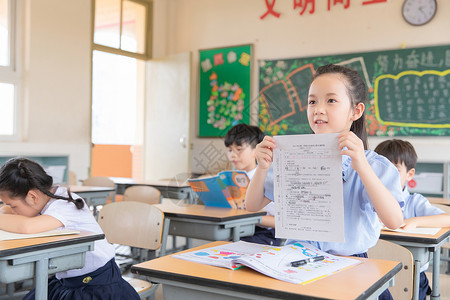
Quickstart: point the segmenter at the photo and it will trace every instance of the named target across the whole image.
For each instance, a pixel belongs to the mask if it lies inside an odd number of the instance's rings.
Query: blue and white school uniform
[[[275,237],[275,230],[274,228],[258,225],[255,226],[255,231],[254,235],[240,238],[244,241],[256,243],[270,245],[278,246],[281,244],[282,240]],[[270,202],[269,204],[264,207],[264,210],[268,216],[274,216],[275,213],[274,202]],[[250,180],[251,180],[255,173],[256,169],[256,168],[246,173]]]
[[[121,273],[114,259],[115,253],[115,249],[113,245],[108,243],[106,239],[95,241],[94,250],[86,252],[84,268],[79,269],[75,269],[57,273],[53,277],[49,279],[48,299],[139,299],[139,296],[131,285],[130,285],[122,278]],[[104,233],[85,203],[82,209],[77,209],[75,204],[66,200],[54,199],[50,199],[41,212],[42,215],[48,215],[57,219],[62,223],[64,228],[75,230],[92,232],[101,234]],[[67,189],[59,186],[54,194],[60,196],[68,197]],[[34,290],[26,295],[24,299],[34,299]],[[72,197],[76,199],[80,197],[72,193]]]
[[[380,236],[381,226],[378,216],[374,209],[368,194],[358,174],[351,166],[351,157],[344,155],[342,157],[342,172],[344,204],[344,219],[345,243],[327,242],[307,241],[322,250],[329,253],[337,255],[347,255],[362,254],[372,247],[376,244]],[[401,206],[403,206],[402,194],[399,174],[397,169],[389,160],[373,151],[367,150],[365,152],[368,162],[377,176],[391,193]],[[264,189],[264,193],[267,198],[273,201],[274,197],[273,190],[273,171],[271,167],[266,178]],[[297,242],[294,240],[288,240],[287,244]]]
[[[436,207],[432,206],[430,202],[423,195],[415,193],[411,195],[406,187],[405,187],[402,193],[403,199],[405,204],[402,208],[403,215],[404,219],[416,217],[430,216],[444,214],[444,211]],[[429,266],[429,262],[420,268],[420,280],[419,299],[426,299],[426,295],[429,289],[430,293],[431,292],[425,272]]]

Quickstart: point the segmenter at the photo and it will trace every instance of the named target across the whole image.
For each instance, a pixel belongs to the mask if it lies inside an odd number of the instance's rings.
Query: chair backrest
[[[86,186],[90,186],[109,187],[115,187],[115,182],[108,177],[102,176],[93,176],[83,180],[82,185]]]
[[[161,202],[161,192],[157,189],[155,187],[149,186],[131,186],[126,189],[123,196],[123,200],[126,201],[131,201],[142,202],[150,204],[157,204]]]
[[[401,262],[403,265],[402,269],[395,277],[395,286],[388,288],[394,299],[412,299],[413,287],[413,257],[410,251],[406,248],[395,243],[383,240],[380,239],[375,246],[368,250],[368,256],[370,258],[397,261]]]
[[[160,249],[162,235],[164,215],[162,211],[150,204],[139,202],[135,202],[131,201],[127,202],[115,202],[105,205],[99,213],[98,222],[104,232],[107,239],[110,243],[126,245],[133,247],[155,250]]]
[[[68,175],[69,173],[68,180],[68,184],[71,185],[77,185],[77,177],[75,173],[73,171],[69,170]]]

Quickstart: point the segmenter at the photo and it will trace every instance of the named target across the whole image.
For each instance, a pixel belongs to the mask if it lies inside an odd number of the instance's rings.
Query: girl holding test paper
[[[401,226],[403,222],[402,212],[399,203],[403,203],[401,194],[399,173],[395,166],[385,158],[372,151],[367,150],[367,136],[365,122],[365,114],[366,86],[357,72],[345,67],[337,65],[327,65],[318,68],[309,87],[307,115],[310,126],[315,134],[330,133],[340,133],[338,138],[342,156],[342,173],[344,208],[345,243],[307,241],[322,250],[337,255],[349,255],[361,257],[367,257],[367,250],[376,244],[380,234],[381,227],[379,219],[389,228],[395,229]],[[246,199],[247,211],[258,211],[273,200],[273,171],[271,167],[273,159],[273,149],[277,148],[273,137],[266,136],[263,141],[256,146],[256,158],[258,162],[258,166],[247,190]],[[379,298],[390,300],[391,296],[387,290]],[[288,239],[288,244],[296,241]]]

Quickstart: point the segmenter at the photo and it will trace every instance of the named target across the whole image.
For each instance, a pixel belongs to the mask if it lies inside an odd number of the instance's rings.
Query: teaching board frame
[[[251,73],[253,54],[253,44],[247,45],[241,45],[203,50],[199,50],[199,137],[223,137],[231,127],[240,123],[250,124],[250,103],[251,81]]]
[[[369,136],[450,136],[450,45],[439,46],[356,53],[299,58],[267,60],[259,60],[259,126],[266,134],[273,135],[312,133],[307,118],[307,95],[310,83],[315,71],[319,66],[331,63],[344,65],[358,71],[367,86],[366,121]]]

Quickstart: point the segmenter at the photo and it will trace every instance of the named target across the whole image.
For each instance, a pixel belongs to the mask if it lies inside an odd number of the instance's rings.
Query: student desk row
[[[440,204],[450,206],[450,199],[448,198],[431,197],[427,197],[431,204]]]
[[[186,247],[191,249],[191,244],[189,238],[193,238],[213,241],[226,240],[239,241],[241,237],[254,235],[255,225],[261,222],[262,217],[267,212],[251,212],[241,209],[227,208],[209,207],[202,205],[178,205],[171,203],[155,204],[165,215],[164,227],[168,229],[168,234],[175,236],[180,236],[188,238]],[[161,249],[161,255],[165,254],[164,249]]]
[[[420,272],[420,267],[431,261],[431,255],[433,268],[432,271],[432,290],[431,299],[440,299],[439,283],[440,269],[440,247],[449,239],[450,233],[450,228],[442,228],[439,232],[434,235],[404,233],[382,230],[380,237],[382,239],[391,241],[407,248],[412,253],[414,261],[414,284],[413,299],[418,299],[419,292]]]
[[[80,234],[72,235],[65,235],[15,240],[0,241],[0,283],[8,284],[23,280],[35,278],[36,288],[36,299],[39,300],[47,299],[48,275],[69,270],[83,267],[85,263],[85,252],[94,250],[94,242],[104,238],[104,234],[95,234],[87,232],[81,232]]]
[[[362,259],[363,263],[313,282],[303,285],[299,285],[277,280],[247,268],[235,270],[206,265],[174,258],[170,255],[132,266],[131,271],[137,274],[149,276],[152,281],[162,283],[165,299],[193,299],[197,300],[204,299],[213,299],[217,300],[224,299],[377,299],[377,296],[387,288],[393,285],[393,278],[401,269],[401,263],[390,261],[370,259]],[[185,251],[191,251],[222,244],[227,242],[215,242]]]
[[[190,204],[194,204],[196,200],[195,194],[189,184],[185,182],[179,182],[175,180],[136,180],[131,178],[115,177],[110,177],[110,179],[114,181],[116,188],[116,194],[123,195],[125,191],[128,187],[139,185],[150,186],[157,188],[161,193],[162,196],[166,198],[183,199],[188,199]]]
[[[100,205],[106,205],[107,199],[111,194],[115,192],[115,189],[111,187],[84,186],[71,185],[69,187],[71,192],[72,192],[83,198],[89,206],[93,206],[94,210],[93,211],[94,216],[97,216],[98,212],[96,207]]]

